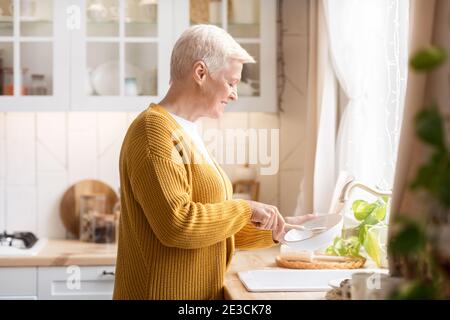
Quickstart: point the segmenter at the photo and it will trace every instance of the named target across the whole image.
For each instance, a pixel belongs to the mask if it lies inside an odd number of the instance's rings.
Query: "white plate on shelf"
[[[92,72],[91,75],[91,81],[94,91],[99,95],[106,96],[115,95],[119,95],[119,62],[115,60],[111,60],[97,66]],[[126,63],[125,68],[125,78],[135,78],[136,80],[137,94],[140,95],[142,93],[143,89],[144,74],[139,68],[131,64]]]

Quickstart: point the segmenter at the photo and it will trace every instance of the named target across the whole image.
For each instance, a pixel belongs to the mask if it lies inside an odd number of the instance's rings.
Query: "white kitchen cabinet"
[[[276,0],[158,0],[151,1],[131,0],[40,0],[21,3],[35,3],[34,8],[20,8],[21,0],[1,0],[0,7],[4,13],[0,18],[0,53],[4,82],[13,79],[0,92],[0,111],[82,110],[87,111],[139,111],[162,98],[169,86],[170,55],[173,44],[181,33],[190,25],[196,23],[213,23],[230,32],[240,44],[256,58],[257,63],[244,65],[242,81],[238,88],[239,100],[231,104],[226,110],[238,111],[276,112]],[[45,90],[39,90],[41,84],[46,83]],[[7,13],[12,1],[12,14]]]
[[[115,266],[107,265],[109,266],[72,266],[50,267],[0,267],[0,300],[59,300],[107,300],[112,298],[114,287],[114,276]]]
[[[276,50],[277,46],[276,37],[276,0],[174,0],[176,9],[174,21],[178,21],[175,27],[175,39],[190,25],[203,23],[216,25],[228,31],[256,60],[256,64],[245,64],[243,69],[241,82],[238,86],[238,101],[231,103],[227,110],[234,111],[261,112],[277,112],[277,87]]]
[[[115,266],[69,266],[65,267],[38,267],[38,298],[47,300],[51,299],[72,300],[80,299],[83,300],[93,299],[95,300],[112,299],[114,284],[114,276]]]
[[[140,5],[138,0],[112,0],[92,1],[74,0],[70,2],[81,9],[81,23],[79,29],[74,29],[71,34],[71,109],[78,110],[118,110],[135,111],[142,110],[152,102],[158,101],[168,89],[169,81],[170,52],[173,41],[173,0],[155,1],[155,4]],[[94,3],[100,4],[107,14],[103,17]]]
[[[38,299],[49,300],[53,299],[68,300],[103,300],[112,299],[114,284],[114,278],[115,266],[108,265],[106,266],[69,266],[47,267],[0,267],[0,300],[34,300]]]
[[[0,0],[0,8],[3,13],[0,17],[0,111],[14,111],[63,110],[68,108],[69,100],[69,79],[68,75],[69,67],[69,42],[68,31],[65,27],[65,16],[66,0],[40,0],[35,2],[36,6],[24,5],[29,2],[14,0]]]
[[[29,300],[33,300],[37,299],[37,268],[33,267],[0,267],[0,300],[7,300],[11,299],[16,300],[23,300],[21,299]]]

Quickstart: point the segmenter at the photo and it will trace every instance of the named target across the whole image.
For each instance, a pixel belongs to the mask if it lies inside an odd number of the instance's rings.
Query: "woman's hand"
[[[282,241],[285,233],[284,227],[285,223],[284,220],[277,207],[259,202],[248,200],[252,211],[251,221],[253,225],[259,229],[268,230],[272,230],[272,236],[273,240],[278,241]]]
[[[317,217],[317,215],[313,214],[306,214],[306,215],[287,217],[285,219],[286,223],[292,224],[295,225],[300,225],[304,223],[309,220],[313,219]]]

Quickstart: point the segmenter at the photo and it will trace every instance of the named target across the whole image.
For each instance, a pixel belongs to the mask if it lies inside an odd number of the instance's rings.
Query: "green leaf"
[[[327,247],[325,252],[328,254],[335,255],[339,255],[338,251],[336,249],[336,245],[338,242],[340,238],[341,237],[335,237],[333,241],[333,244],[328,247]]]
[[[403,255],[408,255],[412,254],[417,253],[423,249],[425,245],[425,232],[418,223],[411,221],[404,223],[399,232],[393,237],[389,243],[389,251],[394,254]]]
[[[369,256],[374,260],[378,267],[382,266],[381,265],[381,250],[378,239],[378,235],[374,229],[372,228],[367,231],[367,232],[364,243],[364,247]]]
[[[365,220],[367,216],[374,210],[376,206],[374,204],[370,204],[366,201],[362,200],[355,200],[352,205],[352,209],[354,213],[355,218],[359,221]]]
[[[348,239],[349,247],[349,255],[355,257],[359,257],[360,255],[360,247],[361,245],[359,239],[356,237],[352,237]]]
[[[430,300],[439,299],[439,293],[438,289],[434,284],[430,283],[426,283],[420,280],[416,280],[402,286],[391,298],[393,300]]]
[[[379,206],[376,207],[371,214],[372,215],[379,221],[377,222],[379,222],[383,221],[386,215],[386,204],[382,203],[380,203],[381,201],[379,202]]]
[[[447,166],[446,170],[439,176],[439,184],[438,197],[440,201],[445,207],[450,208],[450,168]]]
[[[388,196],[382,196],[381,198],[387,206],[388,203],[390,198],[389,196]]]
[[[423,188],[437,199],[445,207],[450,208],[450,155],[445,151],[441,150],[435,152],[427,163],[421,166],[418,171],[417,175],[410,187],[413,189]]]
[[[415,122],[415,127],[417,136],[424,142],[436,147],[439,149],[444,149],[444,126],[442,117],[440,114],[437,106],[433,104],[433,106],[420,112],[416,115]]]
[[[334,247],[332,246],[328,246],[330,247],[326,248],[325,253],[329,255],[336,255],[335,250],[334,252]]]
[[[431,71],[445,62],[447,57],[447,54],[445,50],[435,46],[430,46],[417,52],[410,60],[410,64],[413,69],[420,72]]]
[[[411,188],[414,190],[419,188],[423,188],[433,193],[436,188],[439,168],[437,164],[433,163],[431,161],[423,165],[418,169],[417,175],[414,180],[411,184]]]
[[[372,226],[378,224],[380,221],[374,213],[375,212],[371,212],[362,223],[362,225],[367,225]]]
[[[367,225],[361,225],[359,229],[358,236],[358,238],[360,243],[364,243],[364,241],[366,237],[367,231],[369,226]]]
[[[360,255],[360,243],[358,239],[358,238],[353,236],[347,239],[343,239],[340,237],[336,237],[333,242],[333,245],[329,246],[325,251],[326,253],[335,255],[340,256],[352,256],[359,257]]]

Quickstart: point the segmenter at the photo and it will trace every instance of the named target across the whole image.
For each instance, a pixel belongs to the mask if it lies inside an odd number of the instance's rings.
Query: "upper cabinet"
[[[65,12],[64,1],[52,0],[27,1],[23,0],[0,0],[0,110],[16,111],[25,110],[33,111],[40,110],[58,110],[67,108],[68,100],[68,90],[69,80],[67,68],[69,58],[67,48],[69,43],[66,30],[64,26],[65,16],[60,13]]]
[[[229,111],[243,111],[276,112],[276,0],[68,0],[0,0],[0,111],[84,110],[89,111],[138,111],[144,109],[151,102],[156,102],[163,97],[169,86],[170,55],[173,45],[180,34],[191,25],[201,23],[214,24],[226,30],[256,59],[257,64],[245,64],[242,74],[242,80],[238,87],[239,100],[231,104]]]
[[[277,88],[276,55],[276,0],[175,0],[177,8],[185,6],[184,10],[178,10],[176,20],[185,22],[177,25],[176,33],[177,37],[188,25],[201,24],[214,24],[228,31],[237,41],[244,48],[255,58],[257,64],[244,64],[241,81],[238,86],[238,101],[232,103],[228,110],[232,111],[269,112],[277,112],[276,92]]]
[[[131,111],[142,110],[151,102],[155,102],[163,96],[169,85],[170,47],[172,43],[173,27],[173,1],[161,0],[88,0],[88,1],[72,1],[81,8],[81,26],[71,32],[71,103],[72,109],[81,110],[124,110]]]

